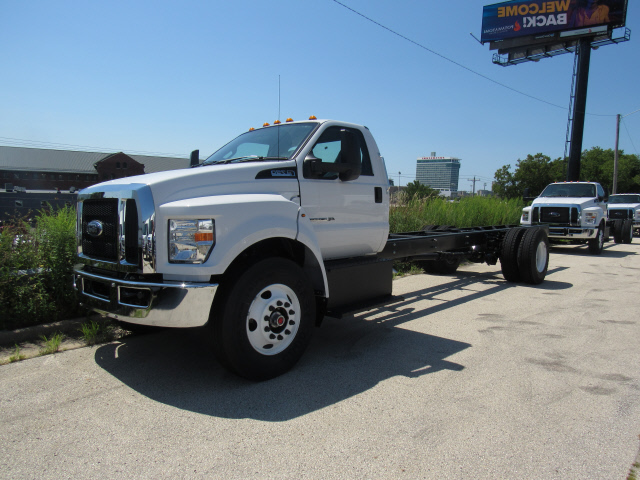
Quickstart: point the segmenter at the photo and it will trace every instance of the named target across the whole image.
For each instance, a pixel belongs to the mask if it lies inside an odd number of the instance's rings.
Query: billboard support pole
[[[582,148],[586,103],[588,81],[591,49],[591,37],[582,37],[579,42],[577,51],[578,59],[578,66],[576,78],[576,85],[570,148],[567,173],[567,181],[578,181],[580,174],[580,160]]]

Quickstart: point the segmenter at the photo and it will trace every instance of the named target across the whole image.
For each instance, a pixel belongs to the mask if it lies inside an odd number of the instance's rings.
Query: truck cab
[[[605,239],[609,237],[609,229],[607,221],[607,196],[605,190],[598,182],[556,182],[547,186],[531,205],[523,209],[521,220],[521,225],[549,225],[549,239],[551,243],[568,243],[579,244],[588,243],[590,253],[598,254],[602,252]]]

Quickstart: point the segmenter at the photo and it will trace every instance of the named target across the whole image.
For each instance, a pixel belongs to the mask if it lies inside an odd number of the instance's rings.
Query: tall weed
[[[76,241],[75,236],[75,211],[71,206],[53,211],[39,211],[33,227],[23,219],[16,219],[9,225],[4,227],[0,233],[0,329],[14,329],[47,322],[56,321],[79,313],[75,292],[72,287],[71,275],[73,266]]]
[[[447,225],[461,228],[466,227],[497,225],[510,225],[518,223],[524,204],[518,199],[503,200],[492,197],[486,197],[474,196],[452,201],[443,197],[431,197],[423,199],[411,199],[402,204],[390,208],[390,229],[391,233],[418,231],[427,225]]]

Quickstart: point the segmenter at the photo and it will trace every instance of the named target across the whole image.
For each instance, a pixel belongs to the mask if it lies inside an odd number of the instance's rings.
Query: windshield
[[[543,197],[596,197],[596,186],[593,184],[579,184],[561,183],[559,184],[551,184],[546,187],[540,196]]]
[[[640,203],[640,195],[632,194],[623,194],[621,195],[614,195],[609,197],[609,203],[618,204],[636,203]]]
[[[317,123],[297,123],[291,124],[276,125],[247,132],[239,136],[214,153],[202,163],[204,164],[227,163],[234,162],[271,159],[289,159],[297,150],[303,141],[317,125]]]

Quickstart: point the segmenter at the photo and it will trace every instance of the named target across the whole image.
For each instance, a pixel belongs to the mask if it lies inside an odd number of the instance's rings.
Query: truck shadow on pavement
[[[552,245],[550,251],[551,255],[559,254],[592,257],[598,257],[599,255],[595,255],[589,252],[587,246],[583,245]],[[625,258],[625,257],[637,255],[635,251],[618,250],[613,248],[618,246],[625,247],[630,246],[627,244],[609,244],[604,246],[602,253],[600,255],[611,258]]]
[[[401,327],[408,322],[515,286],[490,273],[460,272],[452,277],[443,277],[444,284],[418,290],[371,310],[340,319],[327,317],[317,330],[310,346],[298,365],[291,372],[269,381],[256,383],[241,379],[223,369],[213,357],[206,328],[177,330],[168,329],[152,334],[131,337],[99,347],[94,354],[97,365],[134,390],[154,401],[206,415],[232,419],[246,418],[276,422],[286,421],[328,407],[367,391],[383,381],[398,376],[413,378],[445,370],[456,372],[463,370],[464,366],[446,359],[472,346],[468,343],[440,337]],[[549,281],[543,283],[550,289],[567,288]],[[444,300],[439,295],[450,294],[458,291],[456,299]],[[416,308],[416,302],[426,303],[427,307]]]

